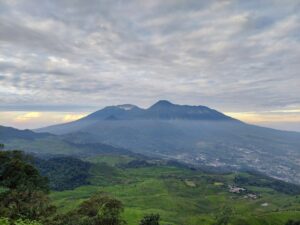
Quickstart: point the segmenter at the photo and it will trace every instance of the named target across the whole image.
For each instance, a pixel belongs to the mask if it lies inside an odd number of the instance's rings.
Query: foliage
[[[101,163],[94,165],[92,170],[87,167],[79,167],[86,170],[93,179],[89,179],[92,185],[85,185],[75,189],[51,193],[51,199],[59,208],[58,214],[53,216],[54,209],[47,195],[47,188],[39,183],[41,176],[34,169],[26,170],[31,158],[21,153],[12,153],[0,152],[1,160],[0,169],[0,175],[10,167],[18,169],[11,172],[12,176],[5,176],[6,180],[0,180],[1,184],[9,184],[5,187],[17,187],[1,190],[0,198],[0,216],[9,218],[0,220],[0,225],[15,225],[17,220],[20,225],[39,225],[40,220],[44,225],[121,225],[125,224],[124,217],[129,224],[183,224],[193,225],[206,224],[256,225],[261,224],[284,225],[288,219],[294,219],[288,225],[297,225],[300,214],[299,196],[275,192],[275,186],[262,187],[259,183],[241,184],[241,188],[246,186],[247,190],[259,194],[260,199],[247,199],[243,194],[239,195],[229,193],[227,185],[235,182],[237,176],[250,177],[255,181],[264,182],[274,180],[258,175],[245,173],[239,174],[213,174],[197,170],[191,170],[182,166],[157,164],[151,166],[139,164],[139,168],[117,168],[115,163],[108,166],[101,158]],[[72,159],[66,164],[76,167],[82,163]],[[62,175],[61,182],[65,176],[69,179],[68,175],[71,171],[65,173],[61,170],[55,170]],[[106,194],[98,193],[99,189],[115,196],[121,201],[115,199]],[[54,164],[59,166],[65,161],[56,157]],[[17,180],[14,176],[21,175],[27,176],[28,181],[24,179]],[[185,184],[186,179],[192,182],[196,185],[191,188]],[[19,162],[22,166],[12,167],[14,160]],[[151,212],[155,211],[160,214],[158,218]],[[266,208],[261,205],[265,202],[269,203]],[[122,159],[118,158],[118,163],[122,163]],[[112,155],[107,160],[113,161]],[[225,185],[214,185],[219,182]],[[106,184],[102,185],[104,177]],[[125,211],[122,202],[126,205]],[[222,205],[226,206],[220,211]]]
[[[44,192],[40,191],[31,191],[27,190],[23,191],[11,190],[1,194],[0,197],[1,202],[0,203],[0,215],[10,218],[15,219],[22,218],[26,218],[36,220],[47,217],[53,213],[55,209],[50,203],[48,196]]]
[[[98,223],[100,225],[117,225],[126,224],[124,220],[122,220],[120,216],[123,211],[123,207],[122,203],[118,200],[114,199],[111,199],[107,198],[105,202],[100,208],[97,215]]]
[[[220,206],[227,206],[233,209],[234,213],[230,218],[230,225],[258,225],[262,224],[283,225],[289,219],[299,220],[300,216],[300,196],[288,195],[283,193],[279,193],[270,188],[266,188],[253,185],[246,186],[241,185],[249,190],[245,194],[237,195],[229,192],[228,184],[233,184],[236,173],[221,174],[209,173],[197,170],[195,171],[186,168],[171,166],[167,166],[162,164],[160,166],[156,165],[151,167],[129,168],[118,169],[112,166],[104,169],[99,168],[90,171],[92,176],[91,185],[87,185],[71,190],[60,192],[53,192],[51,196],[59,211],[63,213],[72,210],[88,198],[100,190],[113,196],[123,202],[126,207],[123,214],[124,219],[131,225],[138,224],[145,214],[159,213],[160,217],[160,224],[187,225],[210,225],[216,222],[216,216],[221,210]],[[260,197],[256,199],[245,198],[248,193],[255,193]],[[191,188],[184,183],[187,180],[194,182],[196,186]],[[220,182],[224,185],[216,185],[216,182]],[[266,202],[269,206],[261,206]],[[105,180],[105,186],[101,181]]]
[[[89,176],[89,170],[91,165],[89,162],[85,162],[79,159],[71,157],[54,157],[56,158],[51,158],[47,160],[44,160],[36,158],[35,161],[35,165],[43,176],[47,176],[50,182],[49,185],[51,189],[59,191],[73,189],[80,186],[89,184],[88,180]]]
[[[120,217],[123,211],[123,206],[120,201],[103,194],[97,194],[92,196],[89,200],[85,201],[76,209],[68,213],[63,215],[59,215],[53,220],[52,224],[59,225],[118,225],[123,225],[127,223]]]
[[[300,194],[300,186],[282,181],[271,178],[257,172],[249,172],[249,174],[245,176],[246,175],[241,174],[236,176],[234,180],[236,184],[241,185],[249,185],[254,186],[271,188],[279,192],[291,195],[296,195]]]
[[[47,179],[39,174],[38,170],[29,163],[28,162],[30,158],[20,151],[2,151],[0,154],[0,185],[6,187],[7,189],[0,193],[0,215],[15,220],[21,218],[25,219],[38,220],[47,217],[56,209],[51,205],[47,194],[49,189],[47,184]]]
[[[127,168],[139,168],[148,167],[155,166],[155,164],[154,163],[150,163],[145,160],[136,159],[138,160],[133,160],[129,162],[126,164],[122,165],[122,167]]]
[[[144,216],[144,217],[140,222],[139,224],[142,225],[159,225],[160,215],[158,214],[151,214]]]
[[[28,220],[29,219],[22,220],[24,219],[19,219],[15,221],[12,221],[11,224],[8,218],[2,218],[4,217],[0,218],[0,225],[42,225],[42,224],[36,221]]]
[[[42,224],[36,221],[34,221],[26,219],[26,220],[19,219],[13,223],[15,224],[13,225],[42,225]]]
[[[300,220],[296,221],[292,220],[290,220],[284,225],[300,225]]]
[[[222,211],[216,216],[216,221],[214,225],[225,225],[229,224],[230,218],[231,218],[233,214],[233,210],[229,207],[224,207],[224,208],[220,210]]]
[[[9,225],[9,219],[8,218],[0,217],[0,225]]]
[[[48,191],[48,182],[47,178],[40,176],[40,175],[37,169],[27,162],[30,157],[24,154],[20,151],[0,151],[0,185],[6,187],[10,189],[29,190],[40,190],[46,192]]]

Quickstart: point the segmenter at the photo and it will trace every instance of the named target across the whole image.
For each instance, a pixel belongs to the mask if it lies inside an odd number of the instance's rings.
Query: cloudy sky
[[[300,131],[300,0],[253,0],[249,1],[227,0],[208,1],[204,0],[135,0],[106,0],[0,0],[0,124],[24,128],[33,128],[55,123],[71,121],[107,105],[132,103],[145,108],[162,98],[181,104],[206,105],[248,122],[283,129]]]

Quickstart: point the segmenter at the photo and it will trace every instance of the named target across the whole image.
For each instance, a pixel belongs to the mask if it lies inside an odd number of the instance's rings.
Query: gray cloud
[[[28,110],[37,108],[53,110],[57,105],[57,110],[62,110],[63,105],[74,105],[78,108],[97,105],[101,106],[122,103],[134,103],[145,107],[159,99],[169,99],[179,103],[208,105],[222,110],[239,111],[271,110],[279,108],[300,106],[300,80],[299,76],[300,66],[300,5],[298,1],[260,0],[248,1],[227,0],[221,1],[184,1],[180,0],[126,1],[92,0],[82,1],[54,0],[48,1],[26,0],[0,1],[0,106],[2,110],[6,107],[13,108],[22,105]]]

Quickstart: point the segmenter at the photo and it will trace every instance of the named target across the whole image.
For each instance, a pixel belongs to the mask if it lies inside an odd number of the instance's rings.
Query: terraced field
[[[87,159],[95,163],[90,170],[91,175],[90,180],[90,185],[81,186],[73,190],[52,193],[51,197],[61,212],[65,212],[74,208],[93,194],[99,192],[106,192],[122,201],[125,207],[124,216],[129,225],[137,224],[144,214],[151,213],[160,213],[163,224],[184,225],[204,225],[212,224],[221,212],[225,210],[229,210],[230,224],[235,225],[282,225],[289,219],[300,219],[300,194],[288,194],[289,187],[282,190],[275,190],[272,188],[260,185],[259,181],[264,183],[263,178],[259,178],[257,185],[239,185],[247,190],[239,193],[230,193],[228,185],[236,185],[236,177],[239,176],[256,179],[255,175],[243,174],[218,174],[206,173],[186,168],[163,165],[156,165],[134,168],[127,168],[118,165],[123,162],[127,163],[134,159],[115,156],[100,156],[99,158]]]

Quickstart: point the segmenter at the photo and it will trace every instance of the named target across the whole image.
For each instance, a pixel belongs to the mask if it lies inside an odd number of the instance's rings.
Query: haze
[[[160,99],[167,99],[178,104],[205,105],[247,122],[281,129],[300,131],[300,38],[300,2],[291,0],[283,1],[229,1],[162,1],[156,0],[146,1],[49,1],[9,1],[1,0],[0,8],[0,124],[22,128],[35,128],[47,125],[75,120],[105,106],[129,103],[147,107]]]

